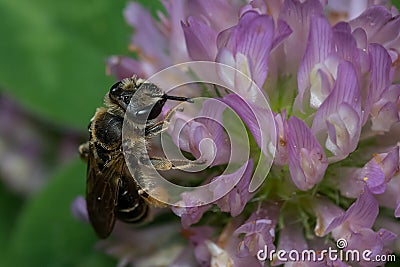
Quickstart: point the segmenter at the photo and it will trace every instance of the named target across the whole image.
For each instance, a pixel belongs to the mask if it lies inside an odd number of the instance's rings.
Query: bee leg
[[[169,121],[160,121],[153,125],[146,127],[145,132],[145,136],[148,137],[153,137],[158,135],[168,129],[169,125]]]
[[[160,170],[180,169],[184,169],[189,168],[193,166],[200,165],[205,163],[205,161],[201,161],[181,160],[171,160],[171,161],[165,158],[151,158],[150,160],[155,169]]]
[[[206,163],[206,160],[198,160],[194,161],[190,160],[173,160],[169,161],[171,162],[173,166],[172,169],[182,169],[182,170],[190,168],[194,166],[201,165]]]
[[[165,158],[150,158],[150,160],[155,169],[160,170],[169,170],[173,168],[172,162]]]
[[[171,118],[175,111],[174,109],[170,109],[162,121],[160,121],[154,124],[147,127],[146,126],[145,133],[146,137],[153,137],[163,132],[168,129]],[[179,108],[181,109],[175,109],[178,111],[183,111],[183,108]]]
[[[84,161],[87,161],[88,160],[89,152],[89,142],[87,142],[82,144],[81,144],[78,149],[80,156]]]

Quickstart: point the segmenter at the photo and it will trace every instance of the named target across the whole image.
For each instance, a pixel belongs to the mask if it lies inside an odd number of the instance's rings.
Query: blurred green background
[[[87,138],[87,126],[97,107],[101,106],[104,95],[114,81],[113,77],[107,76],[105,70],[107,56],[118,54],[126,54],[132,29],[125,23],[122,12],[128,1],[90,0],[83,1],[21,0],[0,0],[0,150],[0,266],[114,266],[118,263],[95,248],[96,238],[90,226],[73,218],[70,211],[71,202],[79,194],[84,194],[86,165],[78,159],[77,146]],[[159,1],[142,1],[143,5],[154,10],[160,7]]]
[[[70,204],[77,195],[84,194],[86,165],[78,159],[77,146],[86,139],[87,125],[96,108],[102,104],[103,97],[114,79],[105,75],[105,61],[108,56],[116,54],[126,54],[132,29],[125,23],[122,13],[127,1],[91,0],[82,1],[22,0],[0,0],[0,201],[0,266],[116,266],[116,260],[106,256],[95,249],[96,238],[90,226],[73,218],[70,211]],[[143,5],[154,10],[161,7],[158,1],[142,0]],[[399,7],[400,0],[393,2]]]

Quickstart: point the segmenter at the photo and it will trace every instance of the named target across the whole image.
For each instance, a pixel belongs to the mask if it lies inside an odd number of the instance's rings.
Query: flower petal
[[[344,214],[337,217],[331,221],[324,232],[324,235],[332,231],[336,231],[333,233],[339,238],[342,236],[344,236],[343,231],[348,231],[347,227],[351,226],[353,230],[357,229],[366,228],[370,228],[372,227],[379,212],[379,207],[378,203],[372,194],[366,186],[364,190],[360,195],[356,201],[350,206]],[[341,226],[345,229],[335,229]]]
[[[391,71],[391,59],[385,48],[378,44],[370,44],[368,50],[370,58],[371,63],[370,78],[370,87],[369,87],[365,110],[366,113],[364,121],[368,118],[369,113],[371,109],[371,106],[379,100],[384,91],[386,91],[391,83],[390,73]]]
[[[192,0],[187,2],[188,8],[190,15],[205,20],[205,22],[218,32],[219,32],[233,26],[237,23],[239,14],[239,9],[242,3],[235,3],[235,1],[221,0]]]
[[[277,135],[277,148],[274,160],[274,163],[278,165],[283,165],[287,164],[288,158],[288,146],[287,148],[288,129],[286,117],[286,111],[284,111],[280,114],[275,115],[275,123]]]
[[[328,163],[324,151],[311,131],[303,121],[295,117],[291,117],[288,122],[288,142],[289,168],[292,180],[300,190],[307,190],[313,187],[317,183],[321,181],[325,173]]]
[[[174,143],[181,149],[190,153],[198,159],[204,159],[212,166],[223,164],[229,162],[231,151],[231,146],[227,135],[223,127],[222,115],[227,105],[220,100],[211,98],[206,100],[202,103],[202,109],[193,113],[198,112],[198,114],[193,114],[193,117],[180,112],[174,116],[174,122],[168,129],[170,135]]]
[[[118,80],[120,80],[126,78],[131,77],[135,74],[136,74],[140,77],[146,77],[146,73],[144,72],[142,63],[128,57],[118,56],[113,56],[107,59],[107,74],[112,75]]]
[[[214,193],[216,200],[220,195],[223,197],[216,201],[216,205],[224,212],[230,212],[233,217],[238,216],[243,210],[248,201],[250,200],[253,195],[249,191],[249,186],[252,172],[253,168],[253,160],[250,160],[246,163],[234,173],[230,174],[223,175],[213,178],[212,181],[218,181],[218,183],[214,189]],[[243,173],[239,181],[235,184],[238,179],[234,177],[239,173]],[[229,188],[233,188],[225,195],[221,194],[221,192],[227,192]]]
[[[229,139],[223,127],[223,113],[226,107],[224,103],[219,100],[215,99],[208,99],[203,102],[202,108],[198,116],[200,118],[196,118],[196,122],[202,123],[206,128],[210,134],[211,139],[215,147],[216,153],[214,153],[214,161],[209,161],[211,164],[211,166],[223,164],[229,162],[231,149]],[[201,139],[197,138],[193,138],[192,145],[200,144]]]
[[[182,28],[184,32],[187,47],[189,55],[192,60],[206,60],[211,61],[215,60],[217,52],[216,42],[217,36],[217,32],[208,25],[200,21],[193,17],[189,17],[186,24],[182,22]]]
[[[369,42],[377,42],[372,38],[381,31],[384,26],[392,19],[392,15],[390,11],[386,7],[382,6],[372,6],[367,9],[359,16],[353,20],[349,22],[352,29],[360,28],[364,29],[367,35]],[[395,35],[389,36],[393,38]]]
[[[282,43],[284,39],[286,39],[292,32],[292,30],[288,24],[284,21],[280,19],[278,19],[277,26],[275,33],[274,39],[272,45],[272,49],[273,49]]]
[[[71,211],[73,216],[81,221],[89,223],[89,219],[87,210],[86,201],[84,197],[83,196],[79,196],[75,198],[75,199],[71,204]]]
[[[236,235],[245,234],[242,241],[239,243],[238,252],[239,257],[255,256],[259,250],[263,250],[266,244],[269,250],[275,249],[274,241],[275,239],[275,228],[278,221],[279,213],[279,206],[273,203],[265,203],[256,210],[245,223],[237,228],[234,233]]]
[[[321,237],[325,235],[326,235],[326,230],[327,228],[331,223],[334,219],[344,214],[344,211],[329,200],[325,198],[319,197],[317,201],[313,201],[313,209],[315,212],[317,218],[317,222],[314,231],[316,235]]]
[[[311,0],[302,2],[294,0],[286,0],[283,4],[279,18],[286,22],[293,31],[291,35],[287,38],[285,40],[283,44],[286,55],[286,65],[288,69],[286,72],[296,74],[297,72],[297,67],[300,63],[306,48],[309,31],[310,20],[313,15],[319,16],[323,16],[324,14],[323,8],[319,0]]]
[[[196,192],[191,192],[189,193],[182,193],[182,200],[185,207],[181,207],[178,202],[177,205],[171,208],[174,213],[181,218],[182,227],[187,228],[191,225],[199,222],[203,215],[211,206],[211,204],[204,205],[204,203],[199,199],[203,199],[197,195]]]
[[[359,178],[363,180],[366,184],[371,192],[371,193],[376,194],[380,194],[384,192],[386,188],[385,180],[385,176],[383,172],[377,163],[374,160],[370,160],[364,167],[361,171],[360,176]]]
[[[324,138],[328,132],[326,140],[326,146],[335,156],[336,160],[342,159],[355,150],[360,136],[361,128],[361,98],[356,73],[351,63],[344,61],[339,64],[337,78],[333,90],[317,111],[313,121],[312,130],[317,137]]]
[[[229,30],[230,35],[228,39],[226,39],[226,33],[224,33],[225,38],[218,37],[220,43],[218,47],[221,47],[221,42],[226,42],[224,46],[231,52],[235,59],[236,64],[232,66],[236,68],[246,62],[250,72],[250,76],[258,86],[262,86],[265,80],[268,70],[268,61],[269,53],[272,47],[272,43],[274,35],[274,23],[271,17],[266,15],[260,15],[253,11],[248,11],[240,19],[239,23],[234,28]],[[226,64],[231,62],[229,61],[223,61],[224,57],[220,56],[217,56],[218,61]],[[243,55],[247,60],[240,60],[239,55]]]
[[[188,1],[182,0],[169,1],[167,0],[162,0],[161,2],[164,6],[169,16],[169,25],[164,25],[168,33],[166,34],[169,38],[165,41],[168,45],[168,50],[164,50],[164,53],[168,51],[170,58],[173,63],[177,63],[184,62],[188,61],[188,56],[185,40],[184,34],[182,30],[180,22],[184,19],[185,15],[185,8]],[[142,24],[145,22],[141,22]]]
[[[145,9],[138,3],[134,2],[130,2],[124,11],[124,15],[126,20],[128,24],[135,28],[135,34],[133,35],[131,43],[139,50],[139,55],[143,53],[150,56],[158,61],[162,66],[166,66],[169,61],[165,52],[167,49],[168,41],[166,37],[162,35],[162,34],[157,27],[155,21],[152,17],[149,11]]]
[[[371,120],[372,124],[371,129],[374,131],[389,131],[395,123],[399,122],[400,118],[400,112],[398,107],[400,104],[400,85],[391,85],[386,89],[375,103],[373,103],[370,114],[371,114]]]
[[[302,61],[299,67],[298,76],[298,84],[299,92],[297,97],[296,102],[299,108],[302,107],[303,99],[304,95],[310,88],[312,81],[310,79],[310,75],[312,70],[317,63],[321,63],[334,51],[333,40],[333,33],[331,27],[325,17],[319,17],[315,16],[311,18],[309,35],[306,50]],[[310,92],[312,97],[313,93],[314,92]],[[318,108],[318,106],[314,106],[314,108]],[[323,99],[319,101],[322,103]]]
[[[247,126],[252,134],[257,144],[265,155],[269,157],[272,154],[268,150],[269,146],[275,147],[275,142],[276,138],[274,129],[275,129],[274,121],[273,116],[269,110],[253,105],[249,102],[242,99],[239,95],[233,94],[229,94],[221,100],[231,107],[240,117]]]
[[[282,228],[280,232],[279,239],[277,247],[277,251],[284,251],[289,252],[294,250],[299,252],[307,249],[308,247],[307,243],[304,236],[303,231],[299,231],[302,227],[301,223],[297,223],[289,222],[292,220],[288,220],[286,227]],[[283,264],[285,263],[278,258],[274,258],[271,262],[273,266]]]

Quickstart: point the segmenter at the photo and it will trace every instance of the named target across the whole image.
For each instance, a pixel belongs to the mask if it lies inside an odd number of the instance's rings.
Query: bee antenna
[[[164,94],[162,98],[170,100],[180,101],[191,102],[189,103],[194,103],[194,102],[191,98],[176,96],[172,96]]]

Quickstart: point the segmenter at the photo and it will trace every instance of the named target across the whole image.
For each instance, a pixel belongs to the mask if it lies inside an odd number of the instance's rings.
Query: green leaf
[[[391,1],[393,5],[395,5],[399,10],[400,8],[400,0],[393,0]]]
[[[0,246],[0,259],[3,259],[6,255],[4,252],[8,246],[8,239],[9,241],[11,231],[14,225],[20,211],[20,209],[23,205],[23,199],[12,193],[8,191],[2,182],[0,182],[0,241],[1,239]]]
[[[132,30],[125,23],[122,13],[126,3],[122,1],[94,0],[82,1],[78,0],[64,1],[40,0],[33,1],[27,0],[12,1],[0,0],[0,16],[2,20],[0,27],[0,34],[2,38],[0,45],[0,88],[7,91],[17,98],[26,106],[41,115],[45,115],[54,120],[78,126],[86,126],[96,107],[101,105],[103,96],[113,82],[113,78],[105,76],[105,60],[109,55],[126,53],[130,35]]]
[[[98,240],[89,224],[83,223],[72,217],[70,210],[71,203],[75,197],[83,192],[85,187],[85,178],[86,168],[83,163],[79,161],[73,164],[51,180],[47,187],[37,196],[30,200],[15,226],[15,230],[12,237],[9,242],[8,261],[6,265],[0,262],[0,266],[104,266],[111,266],[116,265],[115,260],[112,260],[93,248]]]
[[[0,90],[5,90],[18,99],[22,104],[40,115],[46,116],[53,120],[73,125],[77,127],[86,127],[96,108],[102,104],[102,100],[111,85],[115,82],[112,77],[108,77],[105,73],[107,56],[117,54],[127,54],[128,50],[129,40],[132,30],[125,22],[122,13],[127,3],[123,1],[95,0],[82,1],[78,0],[64,1],[42,0],[22,0],[16,1],[0,0],[0,16],[3,20],[0,24],[0,35],[2,39],[0,43]],[[160,5],[159,1],[141,1],[146,3],[147,8],[159,9]]]

